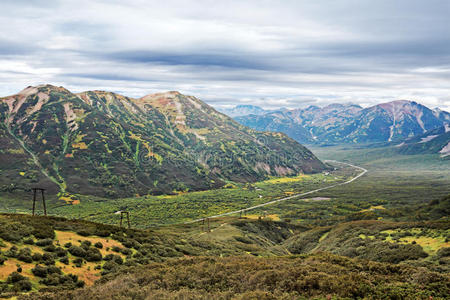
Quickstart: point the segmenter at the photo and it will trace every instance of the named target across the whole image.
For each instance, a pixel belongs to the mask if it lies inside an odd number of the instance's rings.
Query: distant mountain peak
[[[261,115],[267,112],[269,112],[258,106],[247,104],[241,104],[231,108],[221,109],[220,111],[231,117],[235,117],[247,115]]]
[[[246,116],[238,117],[237,120],[243,124],[259,130],[270,130],[284,132],[301,143],[353,143],[384,142],[399,140],[413,136],[441,126],[445,123],[450,123],[450,114],[442,111],[433,111],[419,103],[408,100],[395,100],[365,108],[351,103],[334,103],[322,107],[310,106],[304,109],[301,108],[287,111],[279,110],[275,113],[270,113],[259,116]]]

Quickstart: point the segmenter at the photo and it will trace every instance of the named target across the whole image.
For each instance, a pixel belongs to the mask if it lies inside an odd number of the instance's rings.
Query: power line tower
[[[47,216],[46,206],[44,193],[45,189],[41,188],[32,188],[33,194],[33,202],[32,213],[33,217],[35,215],[35,211],[37,195],[40,190],[41,193],[42,201],[43,203],[44,215]]]
[[[121,215],[120,220],[120,228],[122,228],[123,219],[124,215],[126,215],[128,227],[129,230],[131,227],[129,215],[129,212],[127,211],[121,211],[120,214]]]

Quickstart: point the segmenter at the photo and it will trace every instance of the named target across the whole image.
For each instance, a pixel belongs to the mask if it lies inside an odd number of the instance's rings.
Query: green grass
[[[69,205],[51,208],[51,214],[74,218],[78,218],[110,224],[118,224],[119,216],[114,213],[120,210],[128,210],[131,214],[131,220],[134,227],[143,228],[156,225],[180,223],[236,210],[263,203],[293,194],[300,193],[341,182],[346,180],[355,174],[355,170],[351,168],[343,168],[327,175],[323,174],[305,175],[301,177],[272,179],[248,185],[236,184],[234,188],[228,188],[196,192],[184,193],[177,195],[148,196],[118,199],[104,199],[80,196],[81,201],[80,205]]]
[[[407,211],[418,205],[423,205],[450,194],[450,161],[440,159],[438,155],[399,155],[384,149],[362,149],[340,146],[342,147],[334,147],[312,148],[313,152],[321,159],[333,159],[358,165],[368,169],[368,173],[352,183],[316,193],[312,197],[330,198],[329,200],[313,201],[303,201],[299,199],[289,200],[269,207],[265,207],[254,212],[258,214],[276,214],[282,219],[298,223],[306,223],[318,225],[329,225],[346,221],[369,218],[381,218],[393,220],[414,217],[414,212]],[[382,207],[386,209],[370,209]]]

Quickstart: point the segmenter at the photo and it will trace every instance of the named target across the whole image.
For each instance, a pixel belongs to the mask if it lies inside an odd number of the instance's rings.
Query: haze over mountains
[[[16,95],[0,98],[0,167],[2,174],[0,185],[1,190],[27,189],[32,183],[49,187],[54,191],[68,192],[113,197],[152,193],[170,193],[174,191],[199,190],[223,186],[227,180],[246,182],[264,179],[271,175],[275,176],[323,171],[324,166],[309,150],[282,133],[263,133],[243,126],[194,97],[172,92],[148,95],[139,99],[135,99],[104,91],[91,91],[75,94],[62,87],[43,85],[27,88]]]
[[[257,115],[253,114],[235,117],[235,119],[242,124],[258,130],[278,131],[283,132],[301,143],[311,144],[316,143],[322,144],[333,143],[372,143],[401,141],[414,136],[420,135],[450,123],[450,113],[437,109],[433,110],[413,101],[400,100],[380,104],[366,108],[352,104],[332,104],[324,107],[310,106],[304,109],[281,110]]]

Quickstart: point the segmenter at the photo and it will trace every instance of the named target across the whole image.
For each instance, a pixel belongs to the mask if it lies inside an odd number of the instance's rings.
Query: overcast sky
[[[218,108],[239,104],[255,104],[266,108],[301,107],[312,104],[319,105],[335,102],[353,102],[364,106],[399,99],[415,100],[432,108],[439,107],[450,111],[450,1],[444,0],[379,0],[243,1],[181,1],[108,0],[102,1],[0,0],[0,96],[16,93],[27,86],[48,83],[63,86],[74,92],[95,89],[107,90],[134,97],[156,92],[174,90],[195,96]]]

